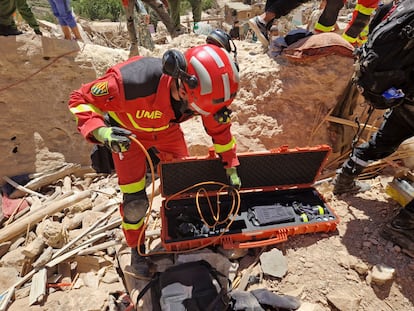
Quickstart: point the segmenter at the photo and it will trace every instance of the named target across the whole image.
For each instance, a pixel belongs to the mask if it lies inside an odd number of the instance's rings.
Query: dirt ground
[[[305,301],[311,301],[320,305],[322,310],[355,310],[414,310],[414,298],[413,277],[414,265],[413,258],[404,253],[399,247],[381,237],[380,232],[383,226],[393,218],[401,207],[384,192],[386,184],[392,179],[392,175],[382,175],[372,180],[367,181],[373,186],[370,191],[355,195],[343,195],[339,197],[334,196],[329,191],[332,186],[324,184],[318,187],[327,200],[328,205],[334,209],[340,218],[340,222],[337,227],[337,232],[326,234],[318,234],[301,236],[292,238],[282,246],[288,259],[289,272],[285,278],[279,282],[275,282],[277,288],[282,292],[286,292],[289,288],[296,287],[302,288],[302,296]],[[372,268],[377,265],[388,267],[395,269],[393,279],[383,284],[375,284],[371,278]]]
[[[414,288],[412,287],[414,266],[413,258],[398,246],[380,237],[381,228],[392,219],[401,207],[383,191],[387,184],[393,177],[393,170],[386,169],[381,175],[366,181],[371,184],[371,190],[357,195],[343,195],[339,197],[332,195],[332,187],[328,181],[315,186],[328,205],[340,219],[336,229],[327,233],[319,232],[288,236],[287,241],[265,247],[251,248],[244,256],[232,261],[239,264],[239,276],[246,274],[258,277],[259,283],[254,282],[245,289],[266,288],[279,295],[288,295],[296,297],[301,301],[300,311],[372,311],[376,310],[387,311],[409,311],[414,310]],[[108,292],[124,291],[123,283],[106,284],[102,282],[96,289],[84,281],[84,285],[70,290],[66,289],[49,292],[44,302],[39,305],[28,306],[28,297],[18,290],[19,296],[10,306],[9,311],[28,310],[69,310],[109,310],[98,308],[100,303],[108,298]],[[280,250],[287,263],[286,273],[279,278],[263,273],[260,263],[252,271],[250,268],[259,255],[276,249]],[[373,277],[376,269],[380,271],[393,271],[382,284]],[[158,212],[160,203],[163,199],[159,195],[154,198],[154,209]],[[96,297],[96,306],[92,307],[87,297]],[[113,177],[102,179],[100,183],[106,179],[114,183],[117,178]],[[91,190],[97,185],[91,184]],[[144,308],[139,311],[150,311]],[[3,278],[1,284],[7,281]],[[88,278],[88,274],[82,278]]]

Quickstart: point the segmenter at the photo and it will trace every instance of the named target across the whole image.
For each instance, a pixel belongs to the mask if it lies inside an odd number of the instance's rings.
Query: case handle
[[[278,232],[278,234],[276,237],[268,239],[258,241],[254,241],[235,243],[234,242],[230,243],[223,243],[223,247],[226,248],[240,248],[238,249],[253,248],[267,246],[287,241],[288,237],[287,232],[283,231],[285,232]]]

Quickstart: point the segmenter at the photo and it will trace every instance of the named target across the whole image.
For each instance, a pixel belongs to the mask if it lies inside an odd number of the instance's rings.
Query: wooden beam
[[[12,194],[16,192],[17,189],[19,192],[20,196],[24,196],[24,193],[32,194],[41,198],[46,198],[46,196],[42,194],[36,192],[23,186],[22,186],[15,182],[13,180],[6,176],[3,176],[3,179],[12,186],[16,189]],[[13,199],[11,196],[10,197]]]
[[[45,298],[46,294],[47,273],[47,269],[46,268],[42,268],[33,275],[32,280],[29,297],[29,306],[30,306],[38,302],[40,302]]]
[[[23,186],[27,189],[34,190],[52,184],[58,180],[63,178],[66,176],[76,172],[78,170],[82,167],[78,164],[74,164],[70,163],[56,171],[51,171],[53,172],[43,174],[43,175],[32,180]],[[12,199],[18,198],[25,194],[20,189],[16,189],[9,197]]]
[[[76,238],[71,241],[62,248],[55,253],[53,257],[54,258],[55,258],[66,251],[67,250],[80,240],[86,236],[90,233],[103,221],[110,217],[118,208],[116,207],[110,210],[96,221],[93,225],[89,227],[89,229],[84,232]]]
[[[117,245],[121,243],[121,241],[117,240],[110,240],[90,247],[86,249],[80,251],[77,255],[82,256],[89,255],[94,253]]]
[[[355,122],[355,121],[350,120],[336,117],[332,116],[327,116],[325,120],[328,121],[345,125],[350,126],[356,128],[358,128],[358,126]],[[378,129],[377,127],[367,124],[366,127],[367,130],[372,131],[377,131]]]

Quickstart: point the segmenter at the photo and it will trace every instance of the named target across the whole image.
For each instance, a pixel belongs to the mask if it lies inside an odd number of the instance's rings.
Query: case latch
[[[288,145],[283,145],[277,148],[271,149],[271,153],[278,153],[287,152],[289,149]]]
[[[208,156],[207,159],[214,159],[218,157],[213,147],[209,148],[208,152]]]

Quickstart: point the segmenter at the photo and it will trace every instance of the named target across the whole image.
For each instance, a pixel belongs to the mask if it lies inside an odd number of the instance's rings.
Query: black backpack
[[[367,99],[374,108],[383,109],[391,108],[400,104],[405,100],[412,100],[414,93],[414,0],[402,0],[395,8],[392,4],[384,5],[378,9],[369,26],[370,31],[367,42],[361,47],[355,50],[357,58],[356,67],[356,71],[353,79],[364,97]]]
[[[227,290],[227,283],[223,287],[219,279],[219,275],[225,277],[225,276],[212,267],[207,261],[199,260],[200,261],[189,262],[169,267],[163,272],[157,273],[147,285],[142,290],[137,298],[137,302],[141,299],[148,290],[151,289],[151,298],[153,307],[153,311],[171,310],[182,311],[180,310],[197,311],[224,311],[228,309],[230,299]]]

